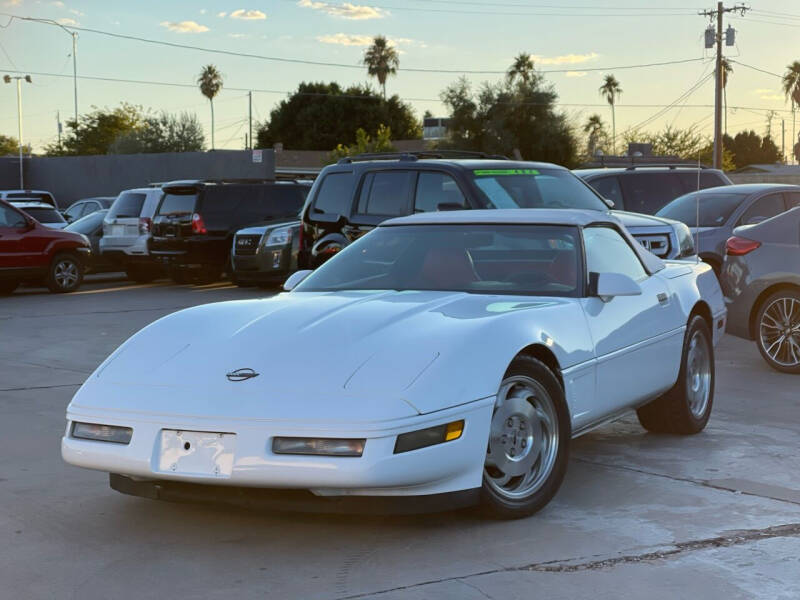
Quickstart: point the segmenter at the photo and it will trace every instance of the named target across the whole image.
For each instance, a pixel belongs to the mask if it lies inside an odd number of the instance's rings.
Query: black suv
[[[635,165],[629,167],[589,169],[580,169],[572,171],[589,184],[605,198],[611,200],[618,209],[639,213],[653,215],[674,199],[687,193],[701,189],[732,185],[732,181],[720,170],[688,165]]]
[[[313,186],[303,210],[298,268],[315,268],[352,241],[388,218],[416,213],[441,210],[521,208],[575,208],[608,211],[610,205],[588,185],[565,168],[553,164],[517,161],[482,155],[467,159],[444,158],[447,154],[436,152],[365,155],[345,158],[323,169]],[[616,215],[639,241],[657,255],[666,258],[676,258],[695,254],[689,227],[672,220],[614,211]]]
[[[153,219],[149,253],[167,267],[172,278],[179,283],[194,278],[203,281],[216,281],[225,269],[230,272],[229,261],[233,238],[236,231],[249,224],[297,218],[310,188],[309,183],[292,181],[246,182],[177,181],[162,185],[164,194]]]

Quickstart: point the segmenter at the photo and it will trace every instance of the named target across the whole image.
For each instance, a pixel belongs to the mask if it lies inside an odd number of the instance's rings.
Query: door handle
[[[667,294],[662,292],[662,293],[657,294],[657,298],[660,304],[664,305],[668,304],[669,298]]]

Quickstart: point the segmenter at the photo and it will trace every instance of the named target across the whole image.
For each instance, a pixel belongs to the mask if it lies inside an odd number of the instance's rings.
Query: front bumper
[[[409,417],[374,423],[311,423],[244,419],[221,422],[204,418],[166,417],[150,420],[138,415],[108,411],[68,412],[68,425],[61,444],[63,458],[68,464],[128,476],[137,480],[182,482],[202,485],[307,490],[318,496],[421,496],[480,488],[494,398],[490,397],[461,406],[422,416]],[[222,432],[235,435],[232,467],[227,474],[209,475],[175,472],[161,468],[161,441],[164,430],[177,430],[187,432]],[[277,436],[340,438],[366,438],[362,457],[301,456],[273,454],[272,438]],[[395,455],[394,448],[397,435],[446,423],[463,418],[466,426],[459,439]],[[132,440],[126,445],[72,438],[70,434],[72,421],[133,427]]]
[[[243,282],[266,283],[283,282],[295,269],[297,265],[293,264],[291,246],[263,246],[258,248],[255,254],[249,255],[231,254],[231,261],[236,279]]]

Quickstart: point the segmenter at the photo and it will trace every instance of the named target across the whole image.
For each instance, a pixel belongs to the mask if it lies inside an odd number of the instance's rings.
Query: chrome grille
[[[639,235],[634,234],[634,238],[643,246],[658,257],[664,258],[668,257],[670,250],[670,240],[668,234],[661,234]]]
[[[262,235],[236,235],[234,242],[234,251],[236,255],[254,255],[256,252]]]

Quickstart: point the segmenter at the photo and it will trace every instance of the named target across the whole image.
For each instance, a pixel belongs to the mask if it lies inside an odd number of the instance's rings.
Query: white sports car
[[[599,212],[560,209],[439,212],[389,220],[314,272],[296,272],[284,286],[291,292],[264,299],[223,302],[183,310],[156,321],[130,338],[102,363],[78,391],[69,406],[61,454],[68,463],[111,473],[111,487],[126,493],[165,499],[192,497],[279,498],[324,497],[317,503],[340,506],[342,496],[359,496],[363,505],[391,498],[402,507],[460,506],[480,501],[491,514],[508,517],[528,515],[543,507],[555,494],[565,474],[570,439],[634,409],[647,430],[686,434],[701,432],[710,416],[714,391],[714,346],[724,331],[726,311],[714,271],[705,263],[663,262],[642,248],[613,216]]]

